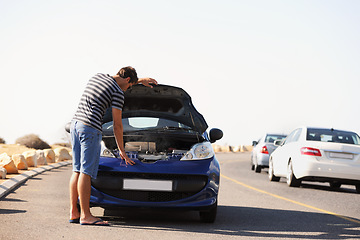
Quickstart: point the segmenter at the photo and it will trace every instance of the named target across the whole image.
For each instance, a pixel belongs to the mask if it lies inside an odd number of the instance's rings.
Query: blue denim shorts
[[[98,170],[100,155],[101,147],[102,133],[96,129],[85,124],[79,121],[72,121],[70,130],[73,154],[73,172],[80,172],[88,175],[95,179],[96,179]]]

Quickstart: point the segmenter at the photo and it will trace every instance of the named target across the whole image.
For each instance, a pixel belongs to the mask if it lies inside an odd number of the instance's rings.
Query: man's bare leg
[[[78,207],[77,208],[78,196],[78,191],[77,189],[78,181],[80,173],[76,172],[73,172],[72,176],[71,176],[69,185],[70,193],[70,219],[76,219],[80,217],[80,213]]]
[[[79,177],[78,184],[78,191],[80,199],[80,204],[81,212],[80,217],[81,219],[81,223],[92,223],[96,221],[99,221],[100,219],[93,216],[90,211],[90,205],[91,185],[91,178],[89,175],[82,173],[81,172]],[[106,221],[103,222],[107,223]]]

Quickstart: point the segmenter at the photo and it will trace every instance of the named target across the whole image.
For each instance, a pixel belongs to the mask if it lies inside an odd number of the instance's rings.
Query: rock
[[[215,152],[221,152],[221,146],[214,144],[212,144],[212,146]]]
[[[37,167],[35,156],[36,154],[36,150],[31,150],[29,151],[23,152],[23,154],[25,158],[26,164],[27,162],[28,167]]]
[[[25,159],[24,155],[20,154],[13,154],[15,155],[11,155],[13,156],[11,157],[15,164],[15,166],[16,166],[18,170],[27,170],[28,168],[28,166]]]
[[[7,171],[4,167],[0,167],[0,179],[5,179],[6,177]]]
[[[44,155],[46,159],[47,163],[55,163],[56,156],[54,151],[51,149],[45,149],[43,150],[44,154]]]
[[[232,152],[232,147],[228,145],[223,145],[225,146],[221,146],[221,152]]]
[[[7,153],[4,153],[0,155],[0,167],[4,167],[6,169],[7,173],[11,174],[14,173],[14,174],[19,172],[18,171],[17,167],[16,167],[14,162]]]
[[[61,147],[54,149],[54,150],[56,157],[56,162],[58,162],[66,160],[71,160],[72,158],[69,152],[66,148],[62,147]]]
[[[35,159],[37,160],[35,160],[37,165],[47,165],[46,156],[45,158],[44,151],[42,150],[37,150],[35,155]]]

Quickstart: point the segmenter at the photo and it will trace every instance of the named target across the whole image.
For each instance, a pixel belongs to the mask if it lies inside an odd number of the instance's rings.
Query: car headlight
[[[103,157],[110,157],[115,158],[114,154],[107,148],[106,147],[103,141],[101,143],[101,154],[99,154]]]
[[[110,157],[115,158],[114,154],[108,149],[105,149],[101,152],[101,156],[106,157]]]
[[[201,160],[210,158],[214,156],[214,152],[212,147],[210,143],[208,142],[202,142],[204,143],[199,143],[194,145],[180,160]]]

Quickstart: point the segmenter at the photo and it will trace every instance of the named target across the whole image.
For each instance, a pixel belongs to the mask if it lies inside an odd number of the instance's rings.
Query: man
[[[101,146],[102,132],[101,126],[103,117],[107,108],[111,106],[114,126],[114,133],[118,148],[121,156],[127,164],[131,165],[135,164],[125,153],[123,138],[122,109],[124,102],[124,92],[133,85],[140,83],[149,87],[153,87],[149,84],[157,84],[157,81],[151,78],[142,78],[138,79],[137,74],[135,69],[131,67],[124,67],[114,76],[99,73],[90,79],[83,94],[72,122],[70,131],[73,151],[73,173],[70,180],[70,223],[79,223],[82,225],[96,225],[109,226],[108,222],[102,220],[93,216],[90,211],[91,178],[96,178],[98,170]],[[78,197],[80,199],[81,213],[77,206]]]

